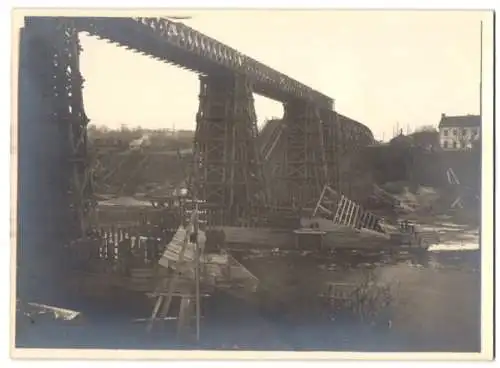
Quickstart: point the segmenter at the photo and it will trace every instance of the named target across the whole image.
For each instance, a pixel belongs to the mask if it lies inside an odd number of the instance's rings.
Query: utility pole
[[[195,295],[196,301],[195,305],[196,309],[196,341],[199,342],[200,338],[200,325],[201,311],[200,280],[200,256],[201,256],[199,240],[199,214],[198,191],[199,178],[198,177],[199,162],[198,155],[198,151],[195,147],[194,158],[194,179],[192,185],[193,194],[192,196],[194,204],[194,231],[196,235],[195,248]]]

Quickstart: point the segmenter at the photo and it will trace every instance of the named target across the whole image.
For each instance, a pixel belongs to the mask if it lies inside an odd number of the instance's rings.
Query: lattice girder
[[[253,91],[267,97],[285,102],[291,98],[296,98],[313,102],[321,108],[331,109],[333,105],[333,100],[327,96],[245,55],[230,47],[179,22],[161,18],[143,17],[130,18],[116,17],[51,17],[64,23],[68,20],[73,21],[78,30],[102,38],[160,60],[173,63],[205,75],[216,73],[232,73],[245,75],[253,84]]]

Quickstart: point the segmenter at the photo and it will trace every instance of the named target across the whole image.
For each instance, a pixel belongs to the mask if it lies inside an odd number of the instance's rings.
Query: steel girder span
[[[285,102],[291,99],[308,100],[323,109],[333,109],[333,99],[247,56],[228,46],[181,23],[161,18],[119,18],[97,17],[62,17],[57,20],[72,25],[79,31],[86,32],[96,37],[106,39],[119,45],[163,61],[168,62],[204,75],[217,74],[242,74],[248,77],[253,86],[253,92],[278,101]]]

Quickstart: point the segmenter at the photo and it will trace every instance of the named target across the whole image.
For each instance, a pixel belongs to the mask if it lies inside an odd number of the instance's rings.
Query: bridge
[[[88,160],[86,128],[89,121],[85,113],[82,95],[84,81],[79,66],[80,47],[78,33],[83,32],[152,58],[179,66],[199,75],[200,87],[194,146],[196,154],[199,177],[198,196],[214,205],[218,224],[232,224],[243,218],[257,218],[262,211],[278,206],[307,207],[316,201],[325,183],[341,190],[349,186],[349,179],[342,177],[338,169],[345,158],[373,141],[373,135],[367,127],[335,112],[333,99],[181,23],[158,18],[53,17],[26,17],[21,32],[19,90],[19,200],[23,221],[37,223],[47,231],[67,233],[68,237],[80,236],[88,230],[93,209],[91,173]],[[266,142],[260,145],[253,98],[254,92],[284,104],[284,115],[278,124],[265,127]],[[278,162],[279,169],[266,169],[266,162]]]

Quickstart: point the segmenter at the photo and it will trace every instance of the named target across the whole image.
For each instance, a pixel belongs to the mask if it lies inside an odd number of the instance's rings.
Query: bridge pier
[[[364,148],[373,143],[373,137],[365,133],[366,128],[360,124],[351,124],[348,133],[348,140],[349,148],[348,152],[350,165],[348,173],[349,185],[349,194],[350,198],[358,202],[366,199],[369,194],[373,192],[373,178],[371,168],[365,156]]]
[[[256,212],[259,206],[265,204],[265,186],[257,149],[255,142],[258,134],[252,87],[247,78],[243,76],[227,74],[227,75],[204,76],[200,77],[200,100],[195,138],[195,147],[200,163],[198,170],[200,182],[199,194],[201,199],[205,200],[216,207],[211,217],[213,225],[244,225],[244,222],[253,216],[257,216]]]
[[[29,296],[32,302],[39,294],[47,298],[52,293],[56,293],[61,271],[67,262],[64,258],[64,245],[87,232],[90,209],[90,189],[88,177],[86,150],[86,125],[88,120],[83,112],[82,85],[78,62],[79,52],[78,34],[70,22],[63,22],[55,18],[32,18],[27,21],[21,31],[20,50],[18,130],[18,243],[17,251],[18,281],[18,297]]]
[[[353,200],[359,201],[365,198],[372,190],[371,185],[372,181],[368,167],[365,167],[366,161],[363,156],[361,149],[373,143],[373,136],[367,132],[365,127],[335,112],[331,111],[325,119],[329,119],[331,127],[330,131],[333,136],[332,141],[335,147],[330,154],[334,154],[334,158],[329,166],[330,182],[336,190]]]
[[[293,205],[302,208],[313,206],[318,199],[322,189],[328,178],[328,170],[324,147],[324,131],[323,124],[318,107],[306,101],[293,101],[284,105],[284,119],[286,126],[284,137],[285,141],[285,153],[284,176],[288,188],[289,200]]]
[[[321,115],[323,131],[323,142],[325,154],[325,159],[328,170],[327,181],[331,187],[336,189],[340,186],[339,155],[340,152],[339,147],[339,125],[337,119],[338,114],[331,110],[321,110]]]

